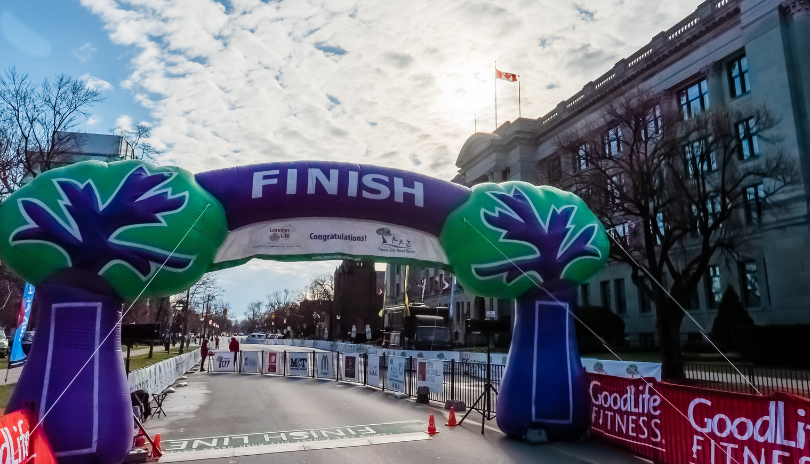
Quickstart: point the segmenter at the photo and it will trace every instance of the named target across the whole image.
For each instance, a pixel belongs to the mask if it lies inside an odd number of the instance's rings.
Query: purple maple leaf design
[[[485,279],[501,277],[508,286],[525,274],[538,276],[544,283],[561,280],[566,269],[574,260],[590,257],[595,258],[601,257],[599,250],[590,244],[597,231],[597,224],[585,225],[574,235],[574,227],[571,223],[577,208],[574,204],[558,208],[553,205],[545,224],[541,219],[525,193],[519,188],[515,187],[510,194],[499,192],[486,192],[500,204],[493,212],[482,210],[482,220],[491,228],[502,233],[499,241],[523,244],[535,250],[533,253],[509,260],[473,266],[473,272],[478,278]]]
[[[173,254],[169,251],[116,239],[119,233],[131,227],[154,224],[166,224],[161,216],[183,210],[189,193],[172,194],[171,189],[165,186],[177,174],[169,173],[150,174],[144,166],[138,166],[126,176],[107,202],[103,203],[91,179],[83,184],[71,179],[60,178],[52,180],[63,197],[60,203],[66,222],[39,200],[32,198],[23,198],[18,201],[19,207],[28,224],[17,229],[11,234],[10,241],[12,245],[34,242],[44,242],[61,250],[69,260],[69,266],[100,273],[112,264],[121,262],[128,265],[139,273],[142,279],[148,278],[156,268],[166,261],[165,269],[183,271],[192,264],[195,256]]]

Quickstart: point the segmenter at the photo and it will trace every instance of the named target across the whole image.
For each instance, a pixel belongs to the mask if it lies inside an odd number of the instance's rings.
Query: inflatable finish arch
[[[84,162],[43,173],[0,205],[0,259],[17,274],[38,286],[39,304],[38,326],[28,363],[8,405],[10,411],[33,402],[42,422],[60,463],[85,462],[118,463],[125,457],[132,441],[131,411],[123,363],[118,350],[121,329],[117,325],[123,301],[177,294],[195,283],[205,272],[239,265],[254,258],[288,261],[371,258],[381,262],[420,264],[450,269],[465,288],[478,295],[518,300],[512,344],[498,400],[498,426],[507,434],[522,437],[531,429],[543,431],[550,440],[577,438],[588,428],[587,387],[576,344],[573,320],[566,307],[573,304],[576,287],[598,271],[607,259],[608,243],[604,229],[582,200],[569,192],[517,182],[477,185],[472,189],[411,172],[372,166],[326,162],[271,163],[193,174],[175,167],[157,167],[134,160],[112,163]],[[88,359],[87,366],[69,388],[65,388]]]

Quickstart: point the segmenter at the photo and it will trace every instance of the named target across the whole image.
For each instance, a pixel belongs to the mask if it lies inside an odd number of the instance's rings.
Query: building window
[[[612,228],[607,231],[610,236],[617,242],[622,245],[625,246],[629,245],[630,227],[630,223],[624,223],[616,226]]]
[[[709,308],[717,308],[722,298],[720,267],[716,265],[712,266],[709,266],[707,272],[706,281],[708,304]]]
[[[610,193],[613,203],[617,204],[621,204],[621,196],[623,192],[623,174],[618,174],[611,177],[611,184]]]
[[[738,123],[737,124],[737,129],[740,141],[740,155],[741,159],[746,160],[759,155],[757,130],[755,118],[752,117]]]
[[[578,147],[578,151],[574,158],[573,167],[574,172],[580,172],[584,171],[589,167],[588,148],[588,144],[582,144]]]
[[[504,168],[501,173],[502,181],[508,181],[510,176],[510,168],[508,167]]]
[[[608,310],[612,310],[612,303],[611,296],[610,281],[600,281],[600,286],[602,302],[603,307]]]
[[[590,296],[590,284],[581,284],[581,296],[582,306],[589,306],[591,305]]]
[[[466,305],[466,319],[470,319],[471,303],[468,301]]]
[[[617,279],[614,281],[615,293],[616,293],[617,311],[618,314],[625,314],[627,307],[626,302],[625,283],[624,279]]]
[[[660,105],[656,105],[647,115],[646,125],[643,130],[645,140],[649,140],[660,134],[662,132],[663,120],[661,113]]]
[[[716,158],[714,152],[709,150],[709,144],[705,139],[688,144],[684,147],[686,170],[688,177],[695,178],[702,174],[717,170]]]
[[[757,307],[761,305],[759,287],[757,275],[757,264],[753,261],[740,263],[740,274],[742,279],[741,286],[743,290],[745,306],[749,307]]]
[[[612,156],[617,155],[621,152],[622,148],[622,130],[620,126],[616,126],[608,130],[605,136],[605,152],[608,157]]]
[[[639,295],[639,301],[640,311],[642,314],[646,314],[651,313],[651,303],[649,295],[642,287],[638,287]],[[644,278],[644,286],[650,281],[646,278]]]
[[[679,92],[679,99],[684,119],[690,119],[709,108],[708,91],[708,83],[705,79]]]
[[[560,157],[557,156],[549,160],[548,174],[548,178],[549,182],[558,182],[562,178],[561,161]]]
[[[750,91],[750,85],[747,60],[746,56],[742,56],[733,60],[729,63],[729,76],[731,97],[734,98],[744,94]]]
[[[745,203],[744,207],[747,224],[761,224],[762,205],[764,201],[764,188],[762,183],[750,186],[745,189]]]

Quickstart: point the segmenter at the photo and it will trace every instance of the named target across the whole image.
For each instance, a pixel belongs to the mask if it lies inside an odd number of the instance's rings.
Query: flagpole
[[[495,61],[495,70],[494,89],[494,93],[495,97],[494,101],[495,105],[495,128],[496,130],[498,126],[497,121],[497,61]]]
[[[518,79],[519,87],[519,117],[521,117],[521,99],[520,84],[520,80]],[[518,78],[521,77],[518,74]]]

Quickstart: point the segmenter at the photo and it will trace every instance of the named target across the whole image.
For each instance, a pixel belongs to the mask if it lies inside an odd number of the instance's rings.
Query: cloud
[[[131,129],[133,125],[133,119],[128,115],[121,115],[116,119],[115,123],[115,127],[125,129]]]
[[[72,53],[79,61],[83,63],[89,60],[97,49],[88,42],[80,47],[73,50]]]
[[[129,75],[121,82],[149,112],[154,125],[152,141],[166,151],[161,162],[180,165],[194,172],[260,162],[317,159],[374,164],[409,169],[449,180],[456,176],[455,158],[472,131],[476,114],[478,130],[492,130],[494,123],[493,93],[495,60],[500,69],[522,75],[522,116],[538,118],[557,106],[562,96],[576,94],[583,85],[609,70],[618,59],[631,55],[661,30],[669,27],[693,11],[700,0],[669,2],[579,0],[575,2],[503,0],[496,5],[478,0],[414,0],[410,2],[323,2],[232,0],[226,8],[213,0],[114,2],[107,0],[80,0],[101,19],[113,42],[130,48]],[[517,84],[498,81],[498,122],[517,119]]]
[[[87,118],[86,123],[89,125],[95,125],[101,122],[101,118],[98,117],[94,115],[91,115],[91,116]]]
[[[104,91],[109,90],[113,88],[112,84],[99,78],[94,77],[89,74],[85,74],[81,76],[81,80],[84,80],[87,88],[97,90]]]
[[[48,56],[51,52],[52,48],[50,42],[21,20],[9,10],[5,10],[0,13],[0,30],[4,38],[13,46],[19,50],[29,55],[40,58]]]

